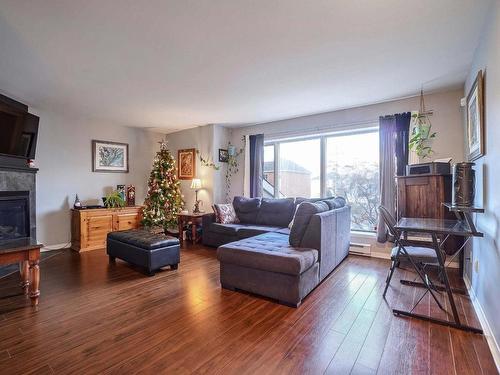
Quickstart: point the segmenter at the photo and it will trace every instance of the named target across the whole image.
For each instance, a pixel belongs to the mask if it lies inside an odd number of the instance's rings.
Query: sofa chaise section
[[[318,251],[314,249],[293,247],[289,243],[287,235],[278,233],[268,233],[220,246],[216,254],[220,262],[220,277],[222,286],[227,289],[234,290],[238,289],[269,297],[287,305],[295,307],[299,306],[302,300],[319,282]]]

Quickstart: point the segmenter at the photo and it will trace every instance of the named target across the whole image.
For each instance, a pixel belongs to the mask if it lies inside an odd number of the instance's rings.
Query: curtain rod
[[[299,136],[303,135],[305,136],[316,133],[323,133],[339,131],[344,131],[349,130],[354,127],[360,127],[364,125],[371,125],[376,124],[378,125],[380,117],[394,117],[394,115],[390,115],[386,116],[381,116],[377,118],[354,122],[346,123],[348,122],[343,122],[331,125],[324,127],[314,127],[309,129],[295,130],[287,130],[268,133],[264,132],[266,138],[271,139],[280,137],[291,136]],[[433,110],[429,110],[420,114],[427,115],[433,115]]]

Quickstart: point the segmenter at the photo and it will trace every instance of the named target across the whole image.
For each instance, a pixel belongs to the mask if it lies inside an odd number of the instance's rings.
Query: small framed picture
[[[473,161],[481,157],[485,154],[484,145],[484,134],[483,83],[483,78],[482,71],[479,71],[472,87],[467,97],[467,123],[466,136],[468,148],[468,160]]]
[[[196,160],[195,155],[197,150],[193,149],[186,149],[178,150],[178,178],[182,180],[189,180],[195,178]]]
[[[128,144],[106,141],[96,140],[92,140],[92,172],[110,172],[127,173],[129,172],[128,157]]]
[[[229,157],[228,150],[226,149],[219,149],[219,162],[226,162],[227,164]]]

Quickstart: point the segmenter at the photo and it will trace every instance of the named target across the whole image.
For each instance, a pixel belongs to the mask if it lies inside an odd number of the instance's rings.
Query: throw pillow
[[[215,204],[214,206],[216,211],[216,215],[218,218],[218,222],[222,224],[226,224],[239,223],[239,219],[236,215],[234,208],[232,204]]]
[[[299,247],[303,236],[311,219],[311,217],[315,214],[327,211],[329,210],[329,206],[325,203],[320,201],[315,203],[309,202],[304,202],[299,205],[296,212],[293,222],[289,237],[289,242],[291,246]]]
[[[233,206],[235,210],[237,216],[241,223],[247,223],[252,224],[256,223],[258,213],[260,208],[261,202],[261,198],[248,198],[239,196],[235,196],[233,200]]]

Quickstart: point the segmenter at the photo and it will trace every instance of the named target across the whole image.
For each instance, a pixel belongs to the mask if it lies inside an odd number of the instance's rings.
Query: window
[[[357,134],[333,136],[326,139],[326,196],[344,196],[351,206],[351,226],[353,230],[368,231],[374,231],[377,224],[378,213],[377,209],[380,200],[379,187],[379,143],[378,130]]]
[[[316,139],[281,143],[279,147],[279,191],[283,196],[294,197],[321,197],[321,192],[320,169],[321,169],[320,138]]]
[[[263,185],[263,189],[264,197],[271,198],[275,196],[274,185],[275,187],[275,165],[274,161],[275,151],[275,147],[272,143],[271,145],[264,145],[264,168]]]
[[[310,198],[340,196],[345,197],[352,209],[352,229],[360,231],[374,231],[377,223],[378,214],[377,209],[380,199],[379,186],[379,139],[377,127],[372,127],[347,133],[346,132],[303,139],[267,142],[264,148],[264,196],[277,198],[286,197],[303,197]]]

